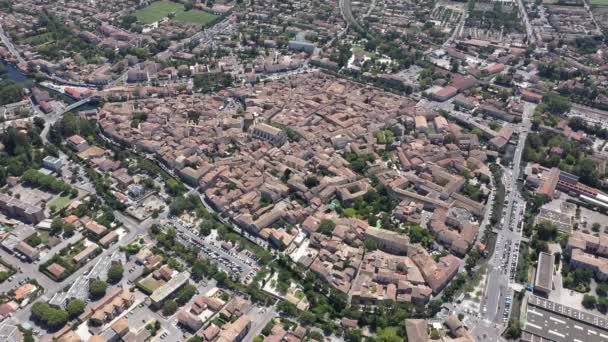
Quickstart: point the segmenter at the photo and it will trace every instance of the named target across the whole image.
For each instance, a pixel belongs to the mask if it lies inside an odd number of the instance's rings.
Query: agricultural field
[[[155,2],[144,8],[136,11],[135,16],[142,24],[150,24],[158,21],[168,16],[173,13],[174,15],[173,19],[177,21],[203,25],[207,25],[216,19],[216,15],[202,11],[194,10],[186,11],[182,4],[166,0]]]
[[[591,4],[597,6],[608,6],[608,0],[591,0]]]

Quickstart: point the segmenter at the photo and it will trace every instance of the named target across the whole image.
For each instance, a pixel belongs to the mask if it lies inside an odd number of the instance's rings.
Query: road
[[[46,143],[49,141],[47,139],[48,133],[52,125],[53,125],[66,113],[92,101],[93,99],[91,96],[73,103],[61,110],[55,111],[48,115],[43,117],[45,120],[45,124],[40,136],[44,143]]]
[[[352,13],[352,4],[351,0],[340,0],[339,3],[340,9],[344,20],[350,25],[359,30],[363,31],[363,28],[357,21],[354,17]]]
[[[488,322],[503,325],[508,318],[508,297],[512,298],[513,292],[509,285],[513,284],[517,264],[519,245],[521,238],[521,227],[525,204],[517,188],[517,179],[521,170],[522,157],[526,139],[531,126],[530,119],[536,105],[529,103],[525,103],[522,123],[516,126],[519,136],[512,164],[512,168],[504,170],[503,180],[507,196],[503,214],[503,220],[496,230],[497,236],[496,248],[489,262],[489,270],[487,284],[484,298],[482,302],[482,309],[481,316]]]
[[[459,37],[460,33],[462,30],[466,21],[468,14],[467,9],[466,11],[467,6],[465,6],[465,9],[461,17],[461,19],[457,26],[454,29],[452,33],[446,42],[444,42],[443,46],[444,48],[449,47],[454,40],[458,37]]]
[[[0,38],[4,44],[10,52],[17,60],[19,64],[25,64],[26,62],[17,49],[15,48],[10,39],[6,34],[0,22]]]
[[[259,307],[255,306],[247,313],[251,318],[252,322],[252,326],[247,334],[242,341],[253,341],[254,337],[261,335],[263,329],[269,321],[278,316],[278,312],[274,306],[266,307]]]
[[[126,216],[120,212],[116,211],[114,213],[117,220],[121,222],[128,231],[126,235],[115,244],[111,246],[89,262],[86,266],[81,268],[61,282],[54,282],[37,270],[38,266],[35,264],[22,264],[24,267],[28,265],[29,269],[36,270],[29,274],[33,275],[40,284],[45,287],[44,300],[49,300],[68,286],[74,283],[91,270],[92,266],[97,264],[100,260],[107,259],[122,246],[126,246],[144,235],[154,222],[154,220],[149,219],[139,223],[131,218]],[[32,326],[36,326],[34,322],[30,320],[31,316],[31,304],[13,313],[12,319],[15,323],[22,324],[28,321]]]
[[[517,2],[526,30],[526,34],[528,38],[528,43],[531,44],[535,44],[536,42],[536,37],[534,33],[534,31],[531,24],[530,23],[525,6],[522,0],[517,0]]]

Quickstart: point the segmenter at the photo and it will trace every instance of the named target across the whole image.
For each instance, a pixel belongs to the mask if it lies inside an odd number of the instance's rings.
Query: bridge
[[[40,136],[45,144],[47,141],[47,136],[50,129],[52,125],[53,125],[66,113],[88,103],[94,100],[96,97],[91,96],[71,104],[63,109],[59,110],[53,112],[45,118],[45,125],[40,135]]]

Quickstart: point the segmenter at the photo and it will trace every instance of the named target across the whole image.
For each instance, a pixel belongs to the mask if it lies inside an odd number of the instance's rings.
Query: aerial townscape
[[[508,342],[608,342],[608,0],[0,0],[0,342]]]

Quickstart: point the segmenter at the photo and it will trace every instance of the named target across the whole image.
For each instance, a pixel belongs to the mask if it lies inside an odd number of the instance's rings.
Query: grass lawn
[[[62,209],[68,205],[71,201],[71,198],[68,196],[62,196],[54,199],[50,202],[49,203],[49,207],[54,206],[56,211],[58,211]]]
[[[608,6],[608,0],[591,0],[591,4],[593,5],[602,6]]]
[[[218,17],[213,14],[207,12],[196,10],[186,11],[178,12],[174,18],[176,21],[192,23],[195,24],[206,25],[210,23]]]
[[[185,11],[184,6],[181,4],[166,0],[161,1],[152,3],[152,4],[140,10],[136,11],[135,15],[139,21],[145,24],[150,24],[158,21],[167,16],[171,13],[175,13],[174,21],[186,22],[196,24],[206,25],[216,19],[216,15],[202,11],[195,10]]]
[[[152,3],[152,4],[140,10],[136,11],[135,15],[139,21],[145,24],[150,24],[160,20],[165,17],[169,14],[174,12],[183,11],[184,7],[182,4],[177,3],[165,0],[160,1]]]
[[[140,281],[140,285],[153,292],[160,287],[166,283],[162,280],[158,280],[154,279],[151,275],[146,278]]]

